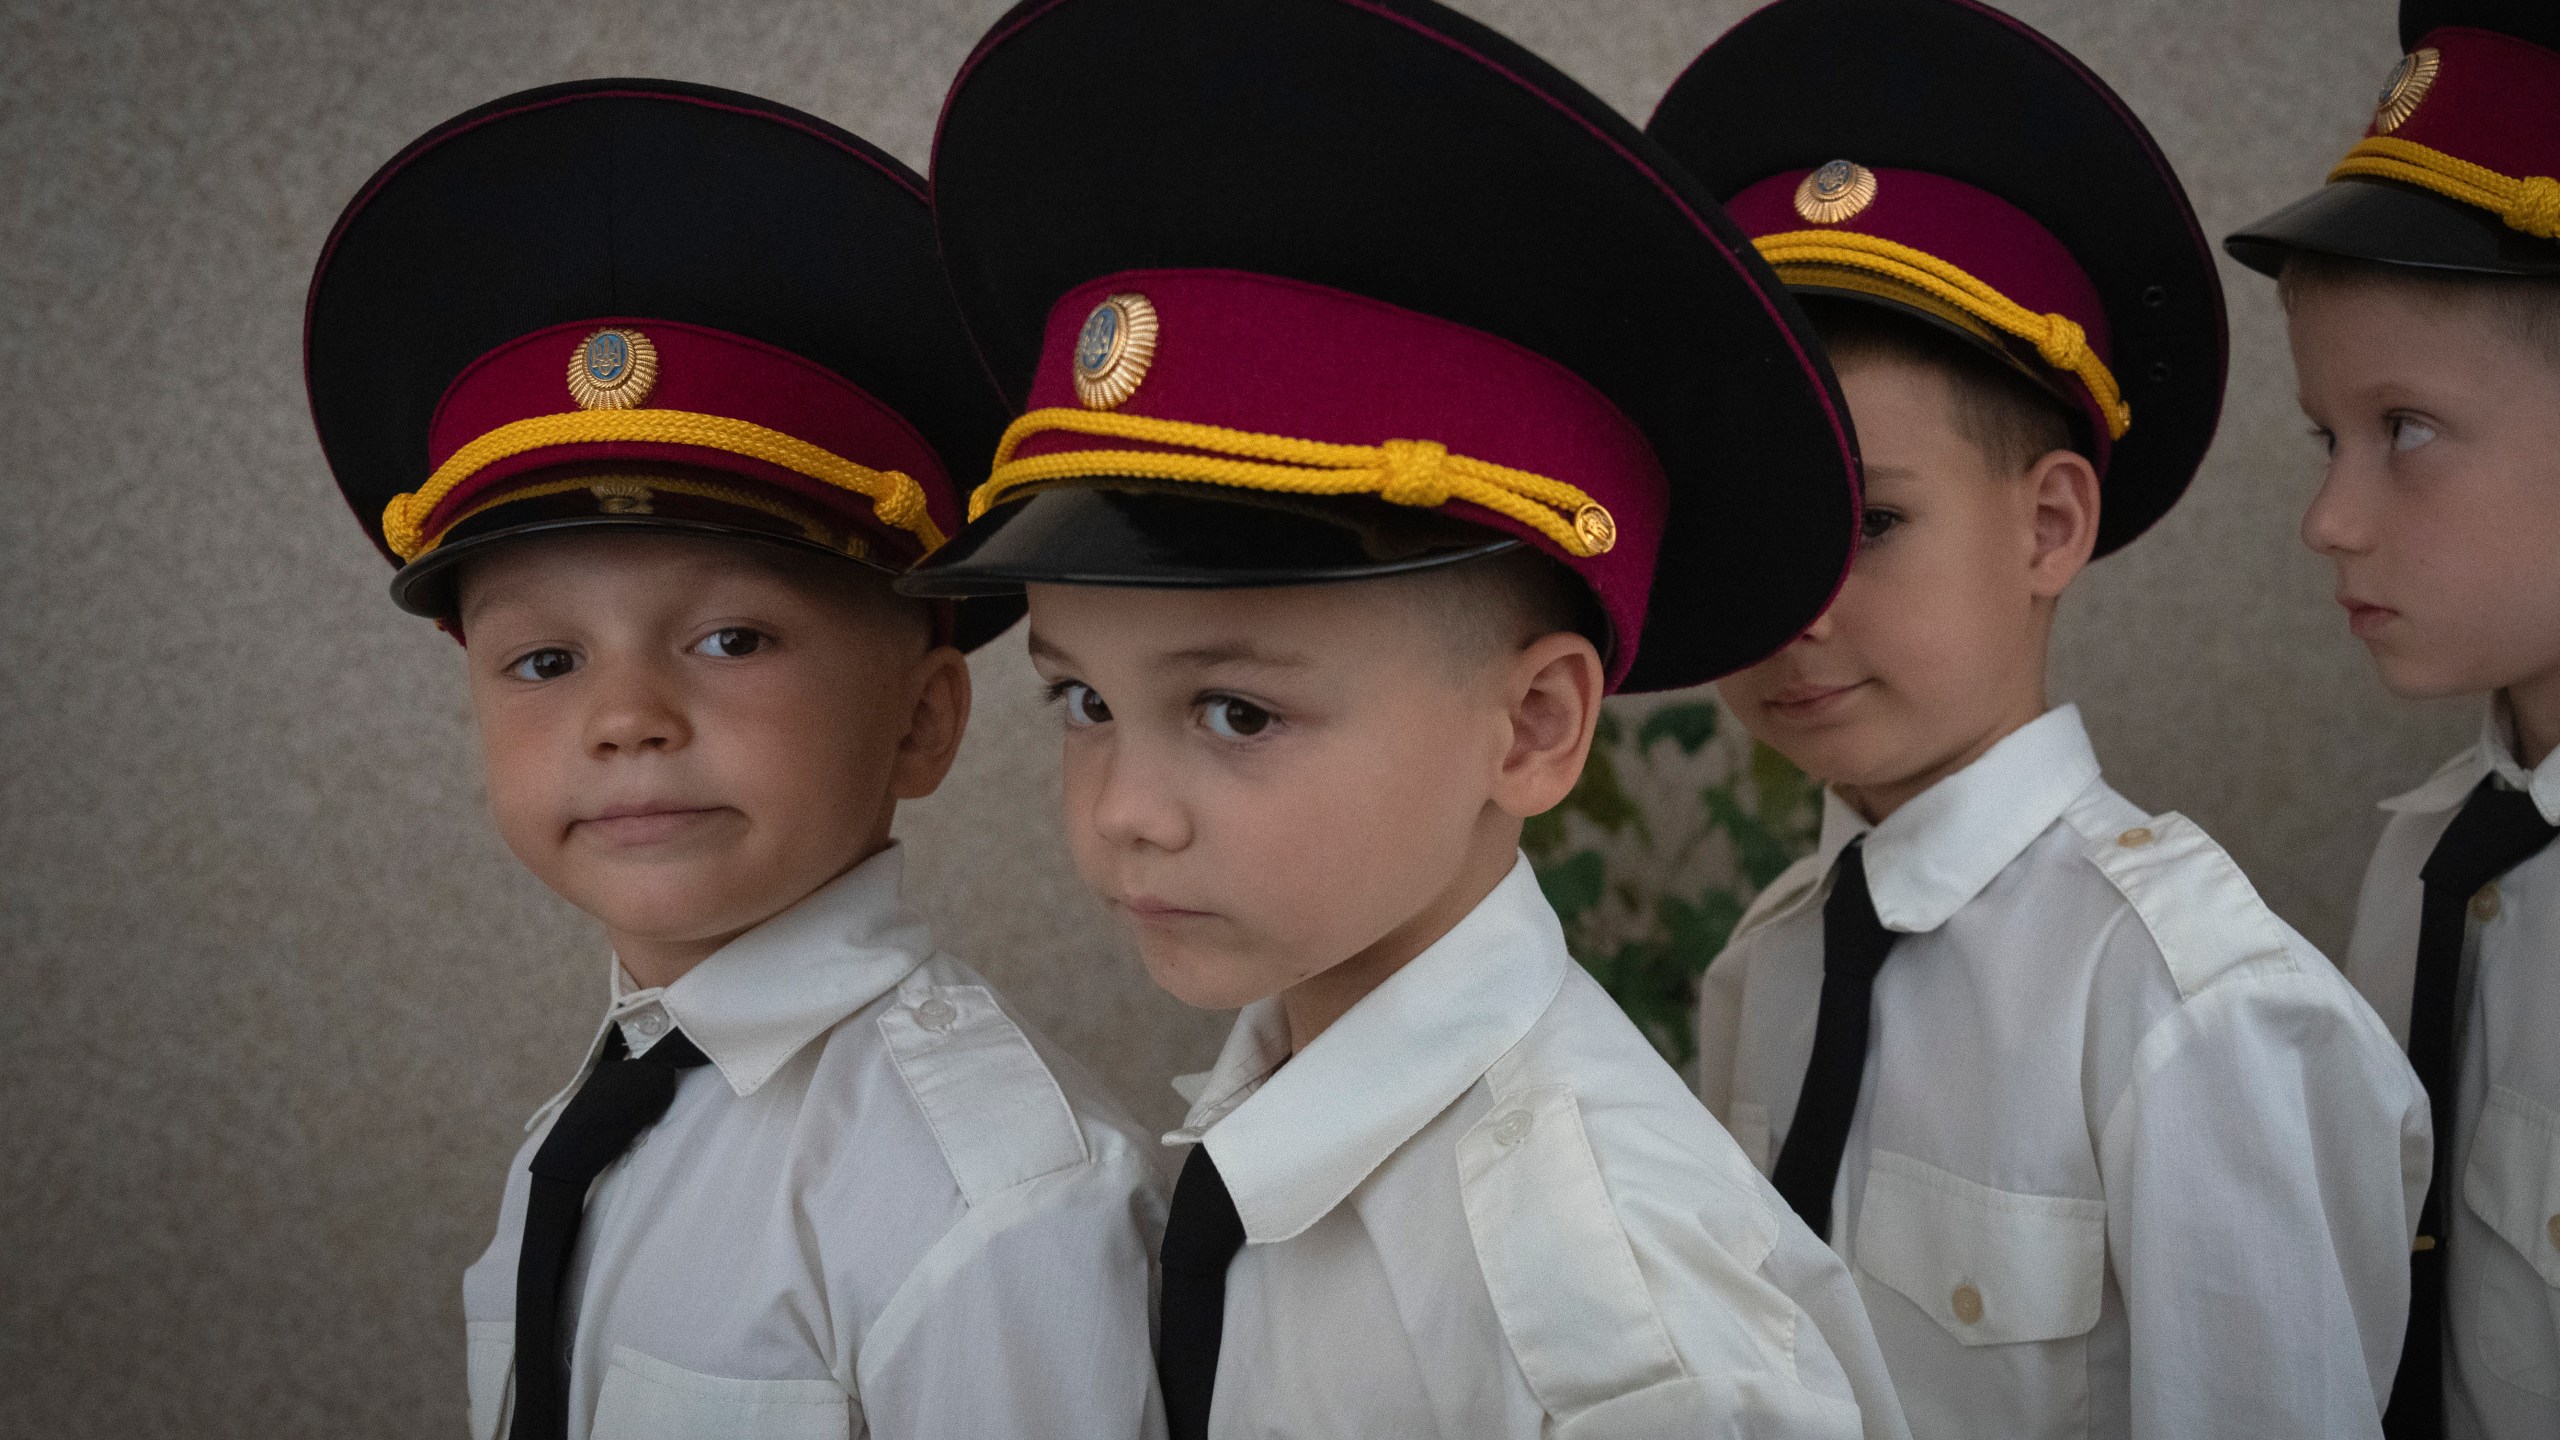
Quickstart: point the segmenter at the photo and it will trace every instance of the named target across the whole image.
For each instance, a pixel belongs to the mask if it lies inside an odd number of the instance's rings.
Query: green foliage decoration
[[[1545,894],[1560,916],[1571,951],[1675,1066],[1695,1059],[1694,1014],[1697,979],[1724,945],[1752,897],[1816,842],[1821,789],[1777,752],[1750,738],[1712,698],[1676,698],[1634,716],[1614,707],[1603,714],[1591,756],[1579,783],[1562,805],[1527,822],[1522,840]]]

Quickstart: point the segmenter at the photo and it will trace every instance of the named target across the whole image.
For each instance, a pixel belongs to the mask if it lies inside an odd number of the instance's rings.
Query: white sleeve
[[[1012,1187],[975,1206],[927,1253],[862,1339],[854,1384],[870,1435],[883,1440],[1008,1440],[1012,1437],[1157,1440],[1165,1433],[1150,1341],[1151,1246],[1157,1203],[1140,1159],[1101,1157]]]
[[[2220,1434],[2277,1437],[2375,1436],[2401,1345],[2408,1299],[2406,1256],[2427,1171],[2428,1120],[2424,1096],[2384,1028],[2305,946],[2281,961],[2227,976],[2183,1001],[2146,1034],[2100,1138],[2109,1250],[2129,1318],[2132,1433],[2143,1436]]]

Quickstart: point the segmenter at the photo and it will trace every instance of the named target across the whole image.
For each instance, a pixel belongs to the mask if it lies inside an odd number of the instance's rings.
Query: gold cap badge
[[[576,404],[587,410],[637,408],[646,402],[658,377],[658,355],[651,341],[637,329],[609,328],[593,331],[574,351],[567,370],[567,385]]]
[[[1867,167],[1845,159],[1835,159],[1810,172],[1798,186],[1793,197],[1794,210],[1806,221],[1818,224],[1836,224],[1857,216],[1873,202],[1879,188],[1875,174]]]
[[[1121,293],[1106,297],[1088,316],[1078,336],[1073,357],[1073,381],[1079,401],[1088,409],[1109,409],[1127,400],[1143,381],[1155,353],[1159,324],[1156,310],[1143,294]]]
[[[2393,71],[2377,103],[2373,124],[2377,133],[2388,134],[2405,124],[2428,93],[2439,72],[2441,64],[2440,52],[2432,47],[2424,47],[2402,57]]]

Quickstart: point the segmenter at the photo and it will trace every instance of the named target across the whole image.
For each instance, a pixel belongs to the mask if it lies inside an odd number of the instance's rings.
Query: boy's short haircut
[[[1392,581],[1404,587],[1410,602],[1422,609],[1432,630],[1447,640],[1447,656],[1461,673],[1472,674],[1479,665],[1513,654],[1539,638],[1562,631],[1584,635],[1606,656],[1609,648],[1606,622],[1585,584],[1570,571],[1533,547],[1521,546],[1490,555],[1410,573]]]
[[[1952,418],[1959,433],[1980,450],[1997,474],[2019,474],[2047,453],[2058,449],[2091,452],[2082,437],[2084,424],[2060,398],[1973,343],[1930,322],[1863,301],[1800,294],[1799,299],[1823,339],[1836,371],[1855,359],[1896,361],[1933,370],[1946,377],[1954,397]]]
[[[2397,287],[2450,307],[2467,308],[2485,319],[2495,329],[2520,342],[2555,367],[2560,367],[2560,279],[2492,274],[2379,263],[2311,251],[2295,251],[2287,256],[2278,277],[2280,298],[2289,314],[2302,293],[2313,288]]]

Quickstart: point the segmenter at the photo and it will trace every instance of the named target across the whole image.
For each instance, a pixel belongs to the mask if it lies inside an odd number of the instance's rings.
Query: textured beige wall
[[[838,120],[920,163],[943,84],[1001,0],[708,4],[693,0],[306,4],[0,1],[0,979],[0,1434],[67,1436],[385,1436],[459,1433],[458,1269],[483,1245],[518,1119],[565,1077],[601,993],[601,947],[589,926],[516,871],[487,829],[453,649],[382,599],[383,571],[339,508],[307,427],[297,369],[299,303],[316,248],[344,198],[395,147],[452,112],[510,89],[601,72],[670,75],[766,93]],[[2235,384],[2222,442],[2188,502],[2149,540],[2090,575],[2064,626],[2060,691],[2084,702],[2120,785],[2149,805],[2185,807],[2227,840],[2280,908],[2326,946],[2341,942],[2376,797],[2420,777],[2466,722],[2382,697],[2326,600],[2327,577],[2291,536],[2313,478],[2269,286],[2231,269]],[[1157,1121],[1173,1114],[1160,1077],[1209,1056],[1222,1025],[1157,997],[1078,893],[1053,833],[1054,745],[1016,641],[979,660],[980,716],[957,776],[902,824],[947,937]],[[2349,140],[2393,52],[2386,0],[2022,0],[2021,10],[2079,49],[2161,133],[2215,236],[2305,187]],[[1471,0],[1470,5],[1639,118],[1687,57],[1746,7],[1740,0]]]

